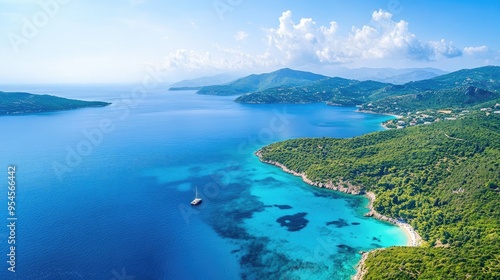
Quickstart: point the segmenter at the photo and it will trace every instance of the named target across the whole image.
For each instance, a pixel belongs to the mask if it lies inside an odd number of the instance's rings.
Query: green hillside
[[[284,86],[299,86],[304,85],[326,78],[326,76],[316,74],[308,72],[292,70],[292,69],[285,68],[269,73],[256,75],[256,74],[241,78],[226,85],[203,86],[197,93],[199,94],[214,95],[221,95],[225,96],[234,95],[240,95],[267,89],[270,88]]]
[[[490,91],[500,91],[500,66],[486,66],[472,69],[465,69],[439,76],[431,79],[407,83],[405,86],[412,90],[418,90],[422,91],[429,90],[435,90],[444,88],[465,87],[473,86],[479,88]]]
[[[305,103],[324,102],[334,105],[340,105],[349,106],[360,105],[360,109],[370,111],[382,113],[403,114],[420,110],[446,108],[466,108],[500,98],[500,66],[488,66],[479,68],[462,70],[423,81],[412,82],[402,85],[395,85],[370,81],[360,81],[337,78],[330,78],[318,81],[304,86],[284,87],[276,87],[255,92],[238,97],[235,102],[248,103]]]
[[[268,103],[309,103],[326,102],[338,105],[350,106],[359,105],[371,100],[370,94],[377,93],[388,86],[388,84],[372,81],[364,81],[350,80],[336,77],[334,78],[329,78],[318,81],[305,86],[291,87],[277,87],[241,96],[236,99],[236,102],[257,104]]]
[[[94,101],[85,101],[69,99],[48,95],[38,95],[20,92],[0,92],[0,115],[6,115],[23,114],[36,113],[60,111],[91,107],[102,107],[110,105],[111,103]]]
[[[359,186],[362,190],[375,192],[377,198],[373,207],[382,214],[408,221],[426,241],[423,247],[400,247],[372,252],[366,262],[368,272],[364,279],[500,279],[500,208],[498,204],[500,197],[500,115],[477,112],[463,119],[454,121],[443,121],[427,126],[419,126],[398,130],[390,130],[366,135],[350,139],[296,139],[273,144],[260,149],[262,160],[281,163],[292,170],[304,174],[313,181],[323,183],[343,181]]]
[[[500,92],[493,92],[472,86],[467,87],[461,87],[432,90],[426,91],[419,93],[391,96],[374,101],[367,104],[363,104],[359,109],[372,111],[380,113],[387,113],[401,115],[419,110],[432,109],[440,109],[445,108],[449,109],[464,108],[469,108],[479,104],[498,99],[500,98]]]
[[[385,96],[376,95],[372,95],[372,102],[363,105],[360,109],[384,113],[402,114],[418,110],[428,109],[451,108],[466,108],[492,100],[500,99],[500,67],[494,66],[488,66],[479,68],[462,70],[437,77],[432,79],[414,82],[399,86],[390,86],[384,89]]]

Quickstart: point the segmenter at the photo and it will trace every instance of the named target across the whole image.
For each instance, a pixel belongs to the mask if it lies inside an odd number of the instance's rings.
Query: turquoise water
[[[17,165],[17,273],[8,273],[6,264],[0,272],[0,279],[127,279],[133,276],[137,279],[347,279],[355,272],[354,267],[360,258],[359,252],[381,247],[406,244],[406,237],[398,227],[363,217],[368,200],[309,186],[296,177],[282,172],[279,168],[261,163],[253,154],[261,146],[281,140],[300,137],[351,137],[383,129],[379,124],[389,117],[356,113],[354,108],[337,108],[320,104],[298,105],[243,105],[232,102],[233,98],[196,95],[192,92],[171,92],[158,90],[140,98],[118,101],[130,95],[131,86],[33,87],[28,88],[12,86],[1,89],[54,94],[67,97],[112,101],[114,106],[38,115],[0,117],[0,166],[6,167],[10,164]],[[198,207],[191,207],[195,186],[201,193],[204,202]],[[8,253],[6,242],[8,233],[5,228],[0,231],[0,249]],[[7,205],[7,198],[0,195],[0,205]],[[6,221],[6,208],[0,217]]]

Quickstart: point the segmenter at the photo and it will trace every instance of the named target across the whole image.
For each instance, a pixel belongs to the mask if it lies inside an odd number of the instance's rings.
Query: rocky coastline
[[[346,193],[346,194],[359,195],[364,194],[361,188],[357,186],[353,185],[348,181],[344,181],[340,180],[335,183],[331,181],[327,183],[314,182],[308,178],[304,173],[299,173],[295,171],[291,170],[284,165],[278,162],[272,161],[267,161],[262,159],[262,155],[260,151],[257,151],[256,154],[262,162],[280,167],[284,171],[291,174],[302,178],[302,180],[308,184],[321,188],[325,188]]]

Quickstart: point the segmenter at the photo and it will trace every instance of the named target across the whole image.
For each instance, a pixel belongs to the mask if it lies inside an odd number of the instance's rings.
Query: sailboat
[[[191,205],[197,205],[201,203],[202,201],[202,200],[198,195],[197,186],[196,189],[196,195],[194,199],[191,203]]]

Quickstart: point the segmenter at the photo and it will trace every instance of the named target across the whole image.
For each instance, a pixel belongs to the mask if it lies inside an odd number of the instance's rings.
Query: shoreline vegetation
[[[422,238],[414,229],[411,225],[403,221],[380,214],[374,209],[373,204],[376,199],[375,193],[371,192],[362,192],[360,188],[348,182],[340,181],[335,184],[332,181],[326,184],[311,181],[304,173],[299,173],[290,169],[279,162],[263,160],[261,151],[259,149],[255,154],[261,162],[279,167],[285,172],[302,178],[303,181],[307,184],[321,188],[326,188],[332,190],[341,192],[352,195],[363,195],[370,201],[367,207],[369,211],[364,215],[367,217],[371,217],[375,219],[390,223],[402,229],[408,239],[407,246],[412,247],[420,246],[422,242]],[[362,256],[361,259],[356,266],[356,274],[351,278],[355,280],[361,280],[367,271],[365,266],[365,262],[370,253],[384,249],[378,249],[367,252],[362,252]]]
[[[366,192],[365,195],[369,200],[368,210],[370,210],[365,216],[388,222],[402,228],[408,238],[407,246],[414,247],[420,246],[422,242],[422,238],[414,229],[411,225],[401,220],[396,219],[383,215],[379,213],[373,208],[373,204],[376,198],[375,194],[372,192]]]
[[[415,230],[411,225],[403,221],[388,217],[380,214],[373,208],[373,204],[377,196],[372,192],[368,192],[364,194],[369,200],[368,210],[370,210],[365,216],[373,217],[373,218],[391,223],[397,226],[403,230],[408,239],[407,246],[412,247],[417,247],[421,245],[423,240],[419,234]],[[361,259],[356,266],[356,274],[351,278],[354,280],[362,280],[367,272],[367,267],[366,269],[365,262],[371,253],[379,250],[383,250],[383,248],[377,249],[367,252],[363,252]]]

